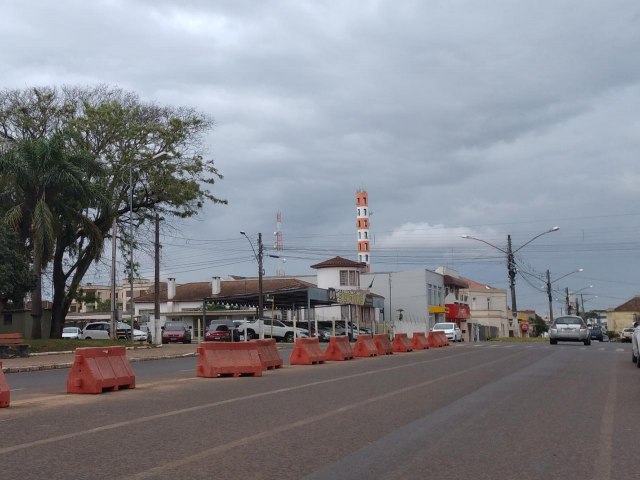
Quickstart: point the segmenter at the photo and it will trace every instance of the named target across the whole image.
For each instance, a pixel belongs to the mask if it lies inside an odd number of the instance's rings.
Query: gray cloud
[[[163,262],[167,273],[180,258],[244,258],[244,263],[225,265],[222,259],[208,271],[174,267],[180,281],[230,273],[251,273],[256,269],[242,237],[236,242],[239,230],[262,232],[271,240],[277,210],[284,212],[285,245],[291,248],[287,271],[307,272],[310,263],[337,254],[355,257],[355,190],[365,187],[370,193],[372,233],[380,240],[373,249],[374,268],[389,269],[402,248],[424,250],[400,268],[438,267],[438,258],[483,282],[506,285],[505,263],[479,245],[460,244],[460,231],[503,243],[508,233],[521,243],[554,224],[561,224],[562,231],[528,246],[521,255],[538,270],[565,271],[577,264],[585,267],[584,280],[601,290],[597,306],[612,306],[638,292],[637,272],[638,122],[640,64],[633,60],[640,44],[640,10],[635,1],[444,2],[330,1],[107,1],[68,1],[9,2],[0,18],[0,83],[5,87],[71,83],[86,84],[106,82],[137,91],[147,101],[196,107],[214,117],[217,125],[208,138],[209,152],[226,178],[215,186],[216,194],[230,200],[228,207],[208,206],[199,218],[180,227],[179,237],[226,240],[198,250],[167,246]],[[544,306],[544,296],[522,284],[523,305]]]

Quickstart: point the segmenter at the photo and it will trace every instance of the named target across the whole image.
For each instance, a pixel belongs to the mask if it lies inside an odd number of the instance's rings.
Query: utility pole
[[[116,337],[117,307],[116,284],[116,253],[117,231],[117,225],[115,217],[112,224],[112,249],[111,272],[111,309],[110,332],[110,337],[113,341]]]
[[[566,287],[566,301],[567,315],[571,315],[572,313],[572,312],[569,295],[569,289],[570,288]]]
[[[264,307],[263,290],[263,251],[262,234],[258,232],[258,267],[259,271],[258,284],[259,293],[258,306],[258,317],[260,321],[260,339],[264,339],[263,316]]]
[[[508,273],[510,281],[510,285],[512,304],[512,319],[514,331],[514,337],[519,337],[519,327],[517,306],[516,302],[515,281],[517,270],[512,249],[512,243],[510,233],[508,237],[507,253],[508,267]]]
[[[160,230],[159,226],[160,224],[159,215],[156,211],[155,220],[155,239],[154,248],[155,252],[154,281],[154,318],[159,322],[160,316]]]
[[[549,321],[553,323],[553,313],[552,298],[551,287],[550,272],[547,268],[546,275],[547,279],[547,283],[546,285],[548,298],[549,306]]]

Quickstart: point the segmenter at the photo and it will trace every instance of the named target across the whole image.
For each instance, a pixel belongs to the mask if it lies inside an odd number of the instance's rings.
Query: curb
[[[74,362],[65,362],[63,363],[58,363],[39,365],[15,367],[3,367],[2,369],[3,373],[13,373],[28,372],[60,369],[71,368]],[[138,357],[129,359],[129,363],[134,363],[154,360],[196,357],[198,352],[193,353],[177,354],[149,357]]]

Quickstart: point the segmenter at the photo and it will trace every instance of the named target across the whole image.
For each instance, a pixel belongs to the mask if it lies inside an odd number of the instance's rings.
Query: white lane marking
[[[622,348],[617,348],[616,351],[619,352],[623,352],[626,351]]]

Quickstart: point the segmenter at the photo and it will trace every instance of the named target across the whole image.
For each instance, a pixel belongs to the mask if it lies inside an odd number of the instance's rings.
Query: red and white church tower
[[[356,194],[357,221],[358,249],[358,261],[366,264],[367,272],[369,272],[371,263],[370,250],[369,225],[369,216],[370,214],[368,202],[368,193],[363,190],[358,190]]]

